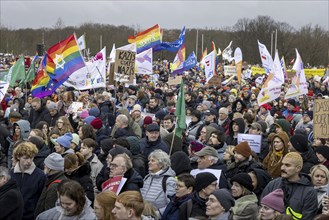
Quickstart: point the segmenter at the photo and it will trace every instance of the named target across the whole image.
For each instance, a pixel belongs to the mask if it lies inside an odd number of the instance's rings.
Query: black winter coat
[[[124,175],[125,179],[126,177],[127,179],[123,187],[120,192],[120,193],[131,190],[140,192],[140,188],[144,187],[143,186],[143,179],[136,170],[133,169],[135,168],[130,168],[132,169],[127,170],[125,174]]]
[[[19,189],[15,180],[15,179],[11,178],[7,183],[0,187],[0,219],[11,220],[18,220],[22,219],[23,215],[23,210],[24,204],[22,195]]]
[[[32,129],[34,129],[39,122],[42,121],[46,121],[49,125],[51,117],[49,111],[45,106],[41,106],[41,108],[37,110],[31,109],[30,115],[28,120],[30,123],[31,130]]]
[[[94,194],[93,183],[90,177],[91,169],[89,162],[86,162],[83,164],[70,174],[65,173],[65,176],[69,179],[75,180],[75,181],[79,182],[84,189],[87,197],[92,203],[94,200]]]

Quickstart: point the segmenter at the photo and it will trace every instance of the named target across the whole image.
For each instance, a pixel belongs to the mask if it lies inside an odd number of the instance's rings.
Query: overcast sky
[[[267,15],[272,17],[276,21],[285,22],[298,29],[302,26],[309,24],[313,25],[317,24],[327,30],[329,26],[329,0],[307,0],[301,1],[297,0],[289,1],[284,0],[268,1],[264,0],[252,1],[221,1],[217,0],[207,1],[198,0],[190,1],[142,1],[138,0],[124,1],[67,1],[61,0],[57,1],[45,0],[24,1],[0,0],[0,24],[11,29],[26,28],[30,28],[53,27],[60,17],[64,22],[65,26],[77,26],[85,22],[119,25],[138,26],[143,29],[150,27],[157,23],[164,28],[176,28],[180,29],[184,24],[188,28],[202,28],[207,27],[218,28],[232,26],[236,23],[239,18],[254,18],[260,15]]]

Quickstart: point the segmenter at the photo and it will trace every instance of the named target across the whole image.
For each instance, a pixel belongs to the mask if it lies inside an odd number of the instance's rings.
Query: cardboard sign
[[[227,76],[236,75],[237,73],[236,66],[230,66],[226,65],[225,67],[224,65],[224,75],[229,75]]]
[[[314,103],[313,114],[313,125],[314,137],[317,138],[328,138],[329,136],[329,100],[327,99],[316,99]]]
[[[240,143],[246,141],[247,141],[251,149],[252,150],[256,153],[260,153],[261,144],[262,140],[262,136],[260,135],[246,134],[238,133],[238,140],[237,138],[238,143]]]
[[[109,84],[112,85],[114,84],[114,78],[115,74],[114,73],[115,64],[116,63],[112,62],[108,65],[110,65],[109,71],[110,69],[109,74]]]
[[[221,84],[221,77],[217,75],[214,75],[208,82],[207,84],[211,86],[220,86]]]
[[[134,78],[135,66],[135,62],[136,52],[122,50],[118,50],[117,48],[116,52],[115,67],[114,66],[115,79],[116,81],[125,82],[132,82],[133,78]]]
[[[177,76],[174,78],[169,78],[168,83],[169,87],[171,85],[175,85],[180,84],[182,80],[182,76]]]

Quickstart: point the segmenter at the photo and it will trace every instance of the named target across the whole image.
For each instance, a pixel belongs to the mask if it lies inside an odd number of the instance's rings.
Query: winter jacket
[[[39,198],[42,192],[44,186],[46,182],[46,177],[43,171],[36,167],[34,163],[32,163],[31,167],[23,172],[21,170],[19,166],[19,163],[17,163],[13,171],[12,176],[16,181],[19,187],[23,197],[24,202],[24,206],[23,219],[30,220],[30,219],[34,219],[34,212]]]
[[[141,193],[143,197],[145,200],[150,202],[162,213],[167,205],[170,201],[168,197],[174,195],[176,186],[175,172],[169,167],[170,168],[164,169],[166,170],[161,170],[155,174],[153,173],[148,174],[144,179],[144,185],[142,189],[141,187]],[[162,182],[162,178],[163,180],[164,176],[170,176],[167,178],[166,185],[166,192],[164,192]]]
[[[230,130],[231,120],[230,121],[229,117],[228,117],[223,121],[218,120],[218,122],[219,126],[220,126],[224,129],[225,135],[229,136],[228,135],[230,134]]]
[[[68,216],[64,214],[64,209],[60,206],[60,202],[58,200],[55,207],[42,213],[38,216],[37,216],[36,220],[59,220],[57,219],[66,220],[95,220],[97,219],[93,210],[91,207],[91,203],[87,197],[86,200],[86,201],[82,211],[78,216]]]
[[[239,173],[246,172],[250,172],[248,171],[252,168],[261,168],[262,170],[262,165],[257,162],[253,161],[255,160],[250,160],[250,161],[247,159],[239,163],[235,162],[234,165],[235,166],[234,168],[227,171],[226,174],[227,178],[230,179],[235,175]]]
[[[182,204],[179,210],[179,220],[187,220],[191,217],[197,219],[203,219],[208,217],[206,214],[206,204],[207,200],[200,197],[198,192],[193,192],[190,200],[188,200]],[[192,203],[191,213],[187,213],[189,204],[187,203]]]
[[[161,220],[175,220],[179,219],[179,210],[182,204],[188,200],[192,198],[191,194],[184,196],[180,198],[176,197],[176,194],[170,197],[170,201],[162,215]]]
[[[24,202],[23,199],[22,195],[18,186],[15,179],[11,177],[4,185],[0,187],[0,219],[13,220],[18,220],[22,219],[23,215]]]
[[[102,185],[105,181],[109,179],[110,168],[106,165],[104,165],[101,170],[99,174],[97,175],[96,180],[96,184],[98,191],[102,191]]]
[[[90,177],[91,171],[90,163],[86,162],[83,164],[70,174],[65,173],[65,176],[69,179],[75,180],[75,181],[79,182],[82,187],[84,188],[86,195],[90,201],[94,201],[94,194],[93,183]]]
[[[169,148],[166,143],[162,140],[160,136],[159,136],[158,140],[152,142],[148,141],[148,138],[146,137],[140,140],[140,145],[141,151],[147,161],[149,154],[155,150],[159,149],[164,151],[167,153],[169,153]]]
[[[258,200],[255,194],[253,192],[252,194],[246,195],[241,197],[235,201],[235,206],[231,208],[231,213],[229,217],[230,220],[252,220],[250,219],[256,220],[258,216]]]
[[[44,169],[44,161],[46,157],[50,154],[50,150],[46,144],[43,144],[40,149],[39,146],[37,146],[39,150],[35,157],[34,156],[34,160],[33,160],[36,166],[42,170]]]
[[[204,122],[200,121],[196,123],[191,122],[188,127],[187,130],[188,137],[186,138],[190,141],[192,141],[197,139],[197,132],[199,128],[203,123]]]
[[[207,168],[210,169],[214,169],[223,171],[221,173],[221,174],[219,182],[219,188],[227,188],[227,189],[229,188],[227,180],[225,173],[226,173],[227,169],[226,165],[220,160],[218,160],[216,164],[211,165],[211,166]]]
[[[317,194],[315,190],[312,185],[311,178],[306,174],[300,173],[300,179],[296,182],[290,182],[286,179],[281,177],[275,179],[269,182],[269,183],[265,188],[263,192],[262,197],[263,197],[277,189],[280,188],[283,190],[284,194],[285,208],[290,207],[295,212],[302,214],[302,220],[308,220],[312,219],[316,216],[317,212],[318,205],[317,200]]]
[[[127,178],[127,179],[120,192],[120,193],[131,190],[140,192],[140,190],[143,186],[143,179],[139,173],[133,168],[131,168],[125,172],[124,177]]]
[[[63,171],[60,171],[56,173],[48,176],[48,178],[44,188],[43,189],[37,204],[35,211],[35,216],[38,216],[40,213],[55,207],[57,199],[58,199],[57,190],[59,183],[64,180],[67,179]]]
[[[93,157],[89,163],[91,168],[91,170],[90,177],[93,183],[94,188],[94,192],[97,192],[96,179],[97,175],[99,174],[103,167],[103,165],[98,158],[96,154],[93,154]]]
[[[37,110],[33,109],[31,110],[30,115],[28,121],[30,122],[32,130],[33,129],[34,129],[39,122],[42,121],[46,121],[49,125],[51,121],[50,122],[51,117],[49,111],[45,106],[41,106],[40,109]]]

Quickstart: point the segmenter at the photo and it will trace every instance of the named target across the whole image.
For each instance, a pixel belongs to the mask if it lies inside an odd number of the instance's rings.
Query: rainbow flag
[[[161,40],[162,36],[161,37],[161,32],[160,28],[158,24],[156,24],[156,25],[142,32],[139,32],[137,35],[128,37],[128,42],[131,43],[136,43],[137,49],[137,53],[140,53],[150,48],[152,48],[160,44],[161,44]]]
[[[47,52],[40,64],[36,75],[32,83],[31,92],[34,97],[44,98],[43,97],[49,96],[56,91],[57,88],[67,80],[65,79],[61,81],[55,81],[49,77],[49,75],[46,70],[47,58],[48,57]]]
[[[46,64],[46,70],[48,73],[50,78],[54,80],[55,82],[59,82],[65,80],[73,73],[81,68],[85,67],[85,63],[79,49],[76,38],[73,33],[71,36],[55,45],[48,49],[48,54]]]
[[[175,70],[185,61],[186,57],[186,52],[185,45],[184,45],[182,46],[181,46],[176,55],[172,64],[171,71],[174,71]]]

